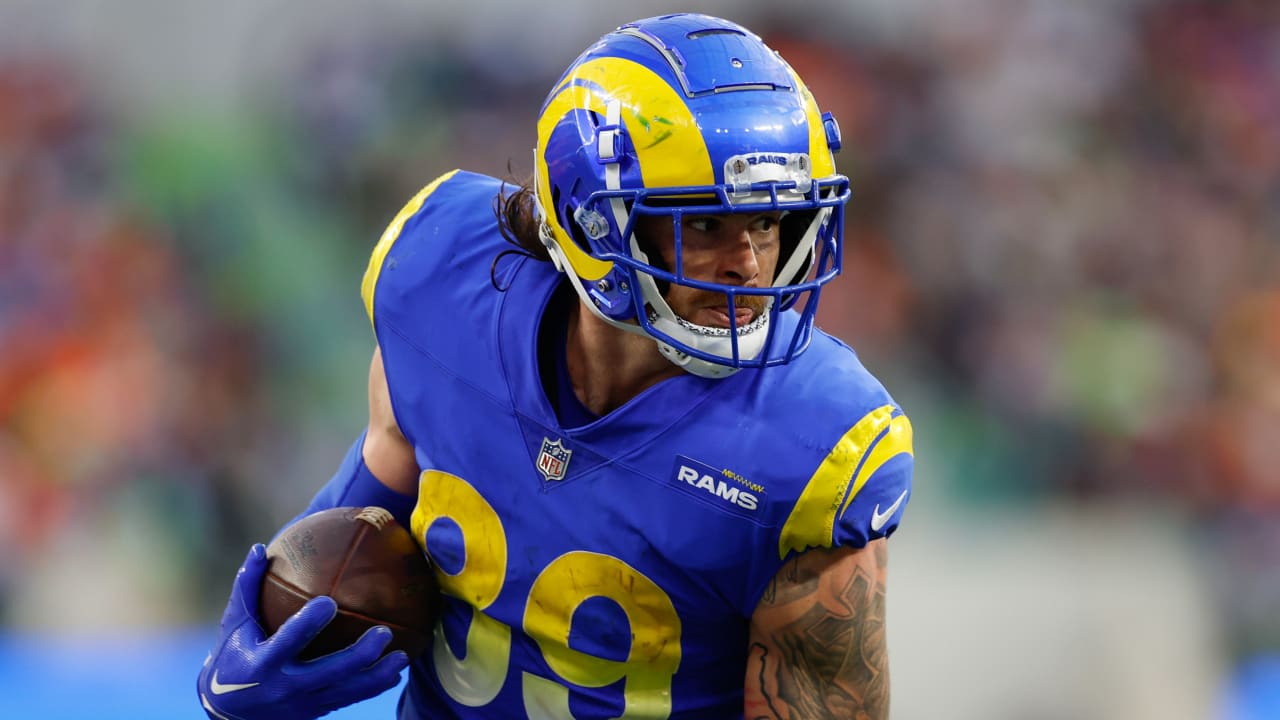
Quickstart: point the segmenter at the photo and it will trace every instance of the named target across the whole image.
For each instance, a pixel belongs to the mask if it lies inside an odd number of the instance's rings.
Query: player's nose
[[[722,240],[721,275],[726,283],[746,285],[757,279],[760,271],[758,256],[749,228],[745,225],[735,224],[726,226]]]

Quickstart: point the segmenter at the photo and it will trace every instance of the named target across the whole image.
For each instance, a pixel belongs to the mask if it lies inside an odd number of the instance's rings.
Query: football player
[[[345,504],[391,508],[435,564],[445,601],[431,649],[418,657],[381,653],[390,634],[376,627],[349,648],[308,663],[294,656],[336,612],[331,598],[314,598],[269,639],[256,624],[256,598],[264,567],[263,547],[255,545],[236,579],[219,639],[197,680],[200,702],[214,718],[310,718],[389,689],[409,666],[400,718],[887,717],[889,694],[885,631],[886,538],[897,526],[911,492],[912,432],[906,416],[847,346],[813,327],[821,289],[838,274],[848,180],[833,167],[840,134],[790,67],[747,29],[711,16],[680,13],[621,26],[584,51],[553,87],[538,116],[534,178],[515,190],[490,177],[455,170],[431,182],[404,207],[374,248],[361,290],[378,341],[369,373],[369,428],[303,514]]]

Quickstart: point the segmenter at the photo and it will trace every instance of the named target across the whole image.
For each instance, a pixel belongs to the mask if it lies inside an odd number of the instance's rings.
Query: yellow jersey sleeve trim
[[[839,515],[843,516],[851,502],[872,475],[890,460],[901,454],[913,455],[913,430],[909,419],[904,415],[899,415],[890,421],[888,431],[875,445],[871,453],[858,471],[853,486],[841,507]]]
[[[890,458],[874,452],[867,463],[861,462],[888,427],[892,434],[894,405],[885,405],[868,413],[843,435],[828,454],[808,482],[783,526],[779,542],[779,557],[784,559],[790,550],[802,551],[809,547],[829,547],[833,544],[835,520],[848,504],[845,495],[851,483],[855,483],[854,489],[849,495],[850,500],[875,470],[859,473],[856,482],[853,474],[862,463],[865,467],[878,459],[881,465]],[[902,427],[906,428],[907,447],[910,447],[910,427],[904,416],[899,416],[905,424],[899,423],[899,430],[895,435],[894,446],[901,447]]]
[[[374,304],[374,297],[378,279],[386,257],[400,235],[405,222],[421,209],[426,200],[441,184],[454,176],[459,170],[455,169],[440,176],[417,193],[398,213],[382,235],[372,252],[370,260],[362,281],[361,292],[364,304],[371,323],[373,322]]]

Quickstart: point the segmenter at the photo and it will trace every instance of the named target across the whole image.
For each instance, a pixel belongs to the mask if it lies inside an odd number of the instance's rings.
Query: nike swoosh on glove
[[[237,574],[220,627],[220,637],[199,673],[196,686],[202,706],[209,716],[218,720],[308,720],[379,694],[396,686],[410,658],[400,650],[378,659],[392,637],[390,629],[380,626],[369,629],[351,646],[310,661],[298,661],[297,655],[327,624],[337,613],[336,603],[326,595],[311,599],[271,636],[267,638],[258,620],[258,597],[268,562],[264,545],[255,544]]]

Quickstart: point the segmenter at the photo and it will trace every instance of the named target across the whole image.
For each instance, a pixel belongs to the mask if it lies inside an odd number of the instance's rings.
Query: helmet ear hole
[[[555,210],[560,204],[561,194],[559,186],[556,184],[552,184],[550,188],[551,200],[551,206],[547,210],[554,214]]]

